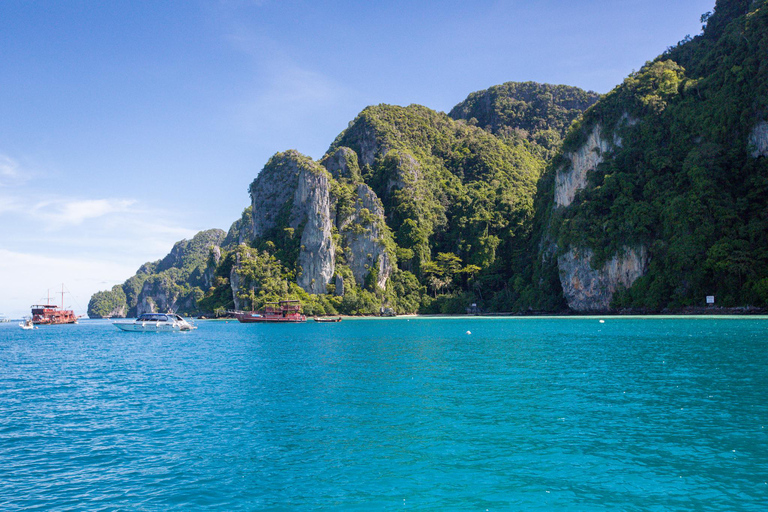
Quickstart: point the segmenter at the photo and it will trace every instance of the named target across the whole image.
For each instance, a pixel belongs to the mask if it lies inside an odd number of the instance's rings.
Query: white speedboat
[[[197,328],[178,315],[171,313],[146,313],[139,316],[135,321],[129,322],[114,322],[114,325],[121,330],[135,332],[163,332],[188,331]]]
[[[26,330],[37,329],[37,326],[34,325],[31,319],[27,319],[23,322],[19,323],[19,325],[22,329]]]

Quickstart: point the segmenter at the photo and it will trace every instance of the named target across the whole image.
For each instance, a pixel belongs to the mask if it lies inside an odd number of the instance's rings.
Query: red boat
[[[238,311],[233,313],[240,323],[293,323],[306,322],[306,316],[301,313],[301,305],[299,300],[284,300],[283,301],[266,303],[264,308],[259,312],[248,312]]]
[[[32,323],[35,324],[51,325],[58,324],[66,324],[77,323],[78,318],[72,310],[63,310],[57,305],[43,304],[45,305],[35,305],[31,306],[32,310]]]
[[[64,309],[64,290],[62,284],[62,304],[61,309],[58,305],[50,304],[50,296],[47,304],[31,305],[32,319],[32,324],[45,325],[70,324],[77,323],[78,317],[73,311]]]

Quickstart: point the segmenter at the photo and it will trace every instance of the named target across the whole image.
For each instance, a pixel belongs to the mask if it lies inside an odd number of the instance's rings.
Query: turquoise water
[[[766,510],[768,506],[768,320],[755,318],[607,318],[603,324],[596,318],[471,318],[395,320],[346,320],[338,324],[262,325],[201,321],[192,333],[145,334],[120,332],[104,320],[24,331],[14,324],[0,325],[0,510],[547,510]]]

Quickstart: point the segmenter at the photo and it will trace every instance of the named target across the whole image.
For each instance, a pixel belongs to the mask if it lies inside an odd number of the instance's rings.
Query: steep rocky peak
[[[340,147],[335,152],[327,154],[320,162],[331,174],[334,179],[339,180],[348,180],[352,182],[358,182],[362,180],[359,166],[357,153],[349,147]]]
[[[275,227],[284,207],[292,201],[302,172],[310,174],[325,174],[325,170],[310,158],[294,150],[289,150],[282,153],[275,154],[267,163],[249,188],[252,212],[252,234],[253,238],[263,236],[271,229]]]
[[[186,265],[199,263],[207,258],[211,247],[220,246],[226,237],[226,232],[220,229],[213,229],[197,233],[191,240],[182,240],[176,243],[168,255],[159,262],[155,272],[160,272],[172,268],[180,268]]]

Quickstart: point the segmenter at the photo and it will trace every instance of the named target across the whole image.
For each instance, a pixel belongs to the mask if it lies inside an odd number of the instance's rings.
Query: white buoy
[[[467,330],[469,331],[466,331],[466,334],[469,335],[471,334],[471,331]]]
[[[605,323],[605,322],[602,318],[601,320],[600,318],[599,323]]]

